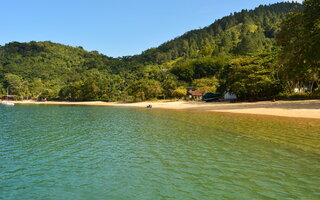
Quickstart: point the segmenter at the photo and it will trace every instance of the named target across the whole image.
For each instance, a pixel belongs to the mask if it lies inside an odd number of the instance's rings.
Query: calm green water
[[[17,106],[11,107],[0,106],[0,199],[60,199],[138,199],[280,199],[320,199],[320,120],[309,120],[208,113],[172,111],[151,109],[136,109],[108,107],[62,106]]]

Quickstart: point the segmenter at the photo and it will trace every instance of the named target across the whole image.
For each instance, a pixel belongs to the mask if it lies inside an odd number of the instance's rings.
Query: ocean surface
[[[249,115],[212,113],[130,108],[75,106],[17,105],[13,107],[0,106],[0,199],[7,200],[21,199],[25,200],[46,199],[62,200],[67,199],[75,200],[90,199],[135,199],[139,200],[150,199],[197,199],[201,200],[210,199],[320,199],[320,120],[272,117]]]

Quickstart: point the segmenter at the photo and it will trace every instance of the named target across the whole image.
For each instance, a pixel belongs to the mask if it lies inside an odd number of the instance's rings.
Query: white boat
[[[16,104],[9,102],[2,102],[3,105],[8,106],[14,106]]]

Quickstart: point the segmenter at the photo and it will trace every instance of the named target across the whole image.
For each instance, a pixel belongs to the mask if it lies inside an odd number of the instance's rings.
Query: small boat
[[[211,93],[207,93],[203,96],[202,100],[207,102],[218,101],[219,101],[219,100],[222,96],[221,94]]]
[[[14,106],[16,104],[9,102],[3,102],[2,104],[6,106]]]

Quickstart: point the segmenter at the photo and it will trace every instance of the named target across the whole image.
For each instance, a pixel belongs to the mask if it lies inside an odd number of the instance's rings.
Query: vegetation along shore
[[[320,50],[319,1],[313,0],[306,0],[303,4],[288,2],[278,3],[270,5],[260,6],[253,10],[243,10],[217,20],[212,24],[204,28],[190,31],[155,48],[151,48],[138,55],[114,58],[103,55],[96,51],[89,52],[80,47],[72,47],[47,41],[41,42],[32,41],[26,43],[12,42],[0,47],[0,94],[18,100],[35,99],[40,99],[64,101],[100,101],[113,102],[117,101],[132,102],[160,99],[179,99],[194,98],[188,94],[188,90],[195,92],[197,98],[206,93],[231,94],[240,100],[303,99],[315,99],[320,98],[319,82],[320,72]]]

